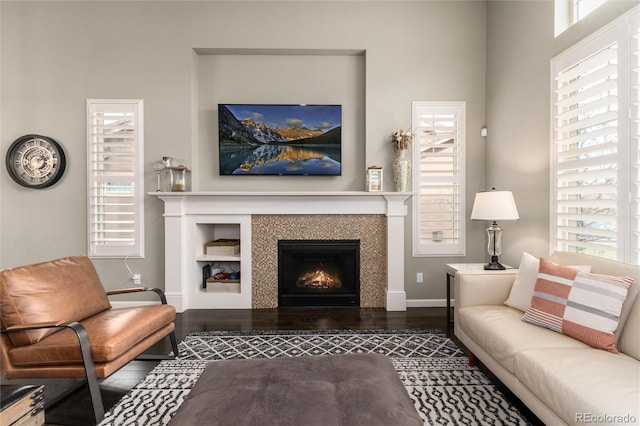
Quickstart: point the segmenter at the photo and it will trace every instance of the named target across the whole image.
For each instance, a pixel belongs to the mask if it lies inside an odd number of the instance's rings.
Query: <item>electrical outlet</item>
[[[418,272],[416,276],[416,282],[419,283],[423,283],[423,274],[422,272]]]
[[[141,283],[141,275],[139,274],[133,274],[132,278],[133,280],[133,284],[136,285],[140,285]]]

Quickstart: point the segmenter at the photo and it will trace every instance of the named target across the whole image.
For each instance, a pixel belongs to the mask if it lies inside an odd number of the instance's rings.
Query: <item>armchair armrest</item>
[[[110,290],[106,292],[107,296],[119,294],[135,293],[140,292],[146,291],[149,289],[146,287],[128,287],[130,288],[125,288],[113,290]]]
[[[34,329],[45,328],[50,328],[59,327],[66,323],[61,320],[59,321],[42,322],[36,323],[16,325],[4,328],[0,330],[0,332],[6,333],[7,332],[22,331]]]
[[[167,305],[166,297],[162,289],[157,288],[139,287],[130,287],[127,288],[112,290],[106,292],[107,296],[122,294],[134,293],[147,291],[151,291],[156,293],[160,299],[162,304]]]
[[[501,271],[463,272],[456,273],[454,283],[455,308],[477,305],[502,305],[508,297],[516,276],[518,269],[509,269]]]
[[[86,338],[86,331],[82,325],[78,322],[68,322],[61,320],[56,321],[42,322],[35,323],[15,325],[0,329],[0,333],[6,333],[31,330],[42,328],[69,328],[73,329],[78,336],[80,341],[83,336],[84,337],[88,345],[88,338]],[[79,344],[83,344],[82,340]],[[82,334],[84,336],[79,335]]]

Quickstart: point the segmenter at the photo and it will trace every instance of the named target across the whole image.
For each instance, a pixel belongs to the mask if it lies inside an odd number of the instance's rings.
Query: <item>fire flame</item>
[[[318,269],[312,272],[308,272],[299,277],[296,284],[297,287],[308,288],[327,289],[334,288],[338,288],[342,287],[341,281],[338,277],[334,277],[334,276],[321,269]]]

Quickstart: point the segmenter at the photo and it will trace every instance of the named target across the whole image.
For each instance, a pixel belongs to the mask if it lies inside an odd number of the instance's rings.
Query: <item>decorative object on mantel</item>
[[[379,192],[383,190],[383,167],[374,165],[368,167],[367,172],[367,191],[372,192]]]
[[[164,168],[163,164],[160,162],[156,162],[152,165],[157,174],[157,181],[156,190],[157,192],[161,192],[161,173]]]
[[[159,192],[183,192],[191,190],[191,172],[185,165],[173,166],[173,157],[162,156],[162,161],[158,163],[154,163],[154,169],[158,173],[157,190]]]
[[[153,163],[153,167],[157,174],[157,187],[156,192],[162,192],[163,184],[161,177],[162,171],[172,167],[172,163],[173,159],[172,157],[162,156],[160,161]]]
[[[394,189],[398,192],[404,192],[408,191],[409,183],[410,165],[410,161],[407,157],[407,153],[413,137],[413,133],[409,130],[404,130],[400,129],[391,135],[391,139],[396,157],[393,162],[393,169]]]

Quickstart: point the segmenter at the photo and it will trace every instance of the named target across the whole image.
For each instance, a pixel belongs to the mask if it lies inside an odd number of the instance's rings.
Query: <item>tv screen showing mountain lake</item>
[[[331,175],[336,176],[341,174],[341,105],[270,105],[248,104],[219,104],[218,108],[220,175]]]

